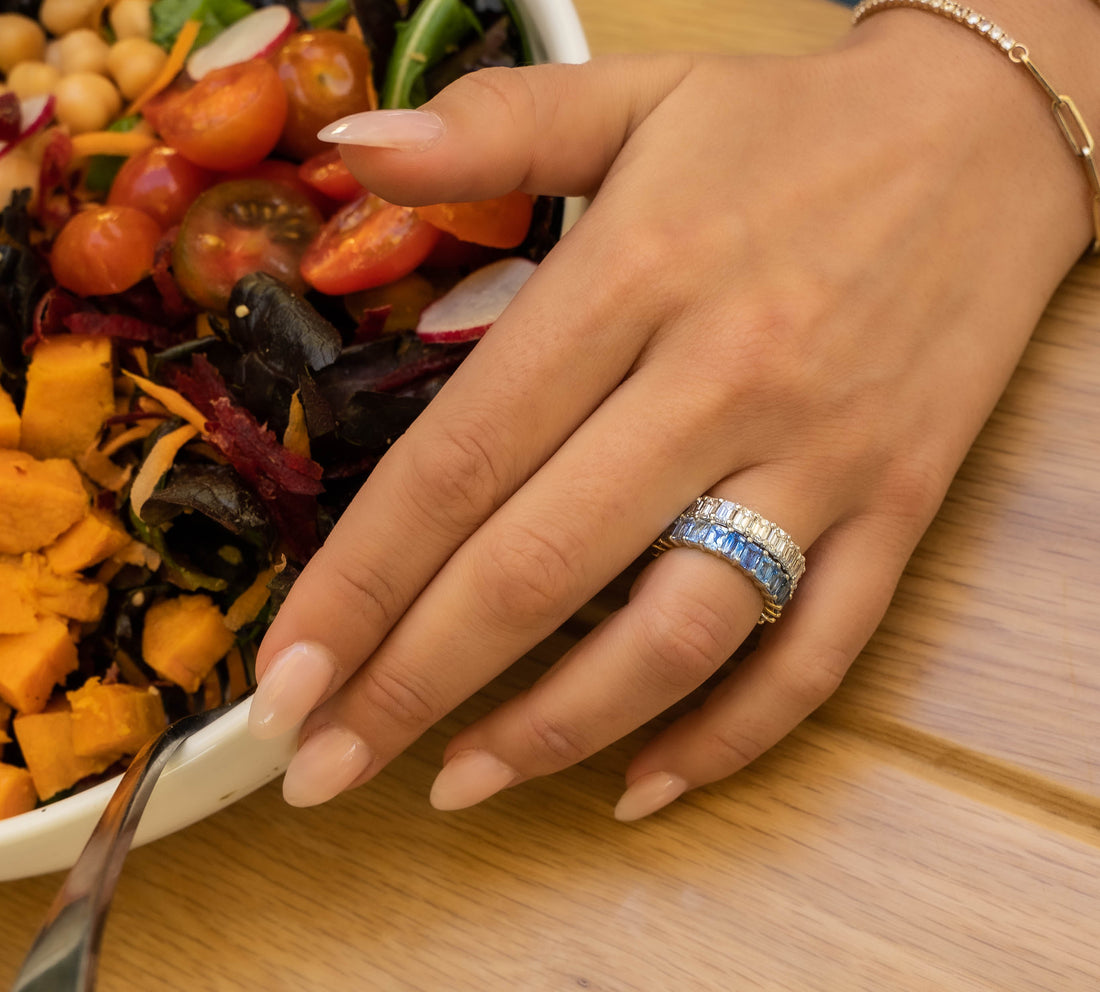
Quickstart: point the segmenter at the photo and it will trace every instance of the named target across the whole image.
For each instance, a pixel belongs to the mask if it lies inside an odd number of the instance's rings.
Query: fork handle
[[[178,719],[139,751],[120,780],[87,842],[55,898],[11,988],[11,992],[89,992],[95,987],[100,945],[110,903],[138,823],[161,772],[182,742],[229,710],[231,704]]]

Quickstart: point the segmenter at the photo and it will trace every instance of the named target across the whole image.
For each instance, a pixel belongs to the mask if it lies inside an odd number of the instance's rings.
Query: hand
[[[830,695],[882,617],[903,567],[1011,372],[1048,296],[1088,240],[1087,218],[1074,194],[1081,175],[1055,139],[1013,147],[1010,127],[1050,126],[1041,101],[957,28],[922,14],[907,15],[905,42],[960,59],[911,59],[892,14],[873,18],[836,51],[808,59],[613,58],[582,66],[486,71],[458,81],[419,112],[360,115],[343,128],[344,157],[363,184],[393,202],[412,204],[491,197],[518,187],[534,193],[592,196],[591,205],[421,417],[383,459],[289,596],[261,647],[252,727],[260,736],[282,732],[309,713],[283,788],[288,802],[311,805],[368,780],[422,732],[541,640],[636,558],[695,496],[707,492],[745,503],[789,531],[809,562],[792,604],[701,706],[660,733],[633,759],[616,815],[632,820],[696,786],[728,776],[776,742]],[[570,650],[540,681],[452,739],[431,802],[450,810],[579,761],[659,714],[715,674],[755,625],[761,595],[736,567],[684,548],[662,554],[641,573],[627,605]]]

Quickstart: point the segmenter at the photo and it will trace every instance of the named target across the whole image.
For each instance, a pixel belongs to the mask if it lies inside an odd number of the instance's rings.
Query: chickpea
[[[56,68],[41,61],[28,60],[19,63],[12,68],[8,76],[8,87],[22,99],[52,92],[61,77],[60,73]]]
[[[51,35],[61,37],[77,28],[90,27],[100,8],[99,0],[43,0],[39,13],[39,21]]]
[[[63,76],[78,72],[93,72],[102,75],[107,75],[107,61],[109,46],[95,31],[87,28],[73,30],[58,40],[57,52],[60,70]]]
[[[15,191],[29,187],[32,191],[32,205],[36,197],[39,175],[39,165],[17,149],[0,158],[0,206],[7,205]]]
[[[151,7],[150,0],[119,0],[110,9],[109,22],[117,40],[136,38],[148,39],[152,36]]]
[[[45,33],[38,23],[28,17],[14,13],[2,13],[0,17],[0,73],[7,75],[13,67],[20,62],[31,60],[41,60],[46,42]]]
[[[117,41],[110,49],[107,59],[107,67],[123,96],[128,100],[133,100],[152,82],[167,60],[168,54],[159,46],[144,38],[132,37]]]
[[[58,122],[68,126],[73,135],[105,128],[121,110],[122,102],[120,94],[112,82],[105,77],[92,72],[76,72],[62,77],[55,89],[55,116]]]

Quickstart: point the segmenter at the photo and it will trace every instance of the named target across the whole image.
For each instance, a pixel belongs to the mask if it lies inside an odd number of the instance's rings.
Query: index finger
[[[626,374],[637,355],[639,315],[628,313],[591,260],[602,254],[598,231],[585,219],[570,233],[571,251],[552,253],[427,409],[378,464],[322,548],[302,572],[262,643],[256,664],[262,687],[253,702],[254,730],[263,735],[280,734],[340,686],[371,653],[453,551],[529,477]],[[587,155],[572,142],[588,130],[575,122],[589,114],[591,102],[558,115],[556,129],[537,135],[517,135],[510,155],[521,160],[539,156],[526,142],[572,149],[566,160]],[[467,128],[509,131],[505,100],[485,122],[457,112],[447,134],[459,158],[478,144]],[[307,692],[298,678],[294,693],[267,673],[277,656],[291,664],[287,650],[303,642],[316,648],[293,652],[293,664],[310,668]],[[509,74],[516,108],[523,109],[539,87],[553,80]],[[435,100],[436,113],[447,119],[448,98]],[[612,101],[593,112],[606,123]],[[568,322],[557,319],[561,308],[571,311]],[[661,315],[646,313],[641,322],[655,322]],[[569,288],[570,300],[561,299],[561,287]],[[458,168],[456,182],[467,182]]]

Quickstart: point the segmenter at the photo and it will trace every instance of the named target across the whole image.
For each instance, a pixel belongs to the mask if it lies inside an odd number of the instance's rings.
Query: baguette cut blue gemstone
[[[754,573],[763,551],[756,545],[747,541],[739,557],[741,566],[748,571]]]
[[[718,550],[724,555],[729,558],[738,561],[744,548],[745,542],[744,538],[738,533],[734,531],[728,531],[722,539]]]

